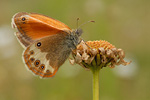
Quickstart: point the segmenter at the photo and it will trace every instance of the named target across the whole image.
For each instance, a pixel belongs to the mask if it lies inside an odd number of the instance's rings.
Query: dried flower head
[[[89,69],[92,65],[92,67],[95,66],[99,66],[99,68],[102,68],[108,66],[111,68],[114,68],[116,64],[117,65],[121,65],[119,64],[126,65],[127,65],[131,62],[125,62],[124,60],[125,54],[123,50],[122,49],[118,49],[114,46],[108,42],[106,41],[101,40],[99,41],[86,41],[88,42],[81,41],[81,43],[76,47],[78,48],[72,51],[72,55],[74,59],[70,59],[70,63],[72,64],[76,63],[84,67],[85,68]]]

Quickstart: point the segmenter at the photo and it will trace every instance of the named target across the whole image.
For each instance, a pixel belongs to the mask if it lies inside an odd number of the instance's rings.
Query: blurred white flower
[[[7,25],[3,25],[5,26],[0,26],[0,56],[1,54],[0,59],[5,59],[9,58],[14,55],[16,51],[16,47],[14,46],[15,44],[15,39],[13,38],[15,38],[11,27]]]
[[[122,78],[131,79],[135,77],[137,75],[138,71],[138,66],[135,60],[132,58],[132,63],[130,63],[130,64],[126,66],[120,65],[115,68],[114,70],[113,68],[113,72],[119,77]],[[128,61],[130,60],[125,58],[126,61]]]

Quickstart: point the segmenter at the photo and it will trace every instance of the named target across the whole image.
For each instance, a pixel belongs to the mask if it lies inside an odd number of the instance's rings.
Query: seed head
[[[114,65],[121,65],[119,64],[126,65],[127,65],[131,62],[128,62],[124,61],[125,54],[123,50],[122,49],[118,49],[113,45],[106,41],[101,40],[99,41],[86,41],[88,42],[81,41],[81,42],[77,47],[77,49],[73,50],[72,53],[73,59],[70,59],[70,63],[72,64],[76,63],[84,67],[85,68],[90,69],[88,68],[93,67],[95,66],[101,68],[108,66],[108,67],[113,68],[116,66]]]

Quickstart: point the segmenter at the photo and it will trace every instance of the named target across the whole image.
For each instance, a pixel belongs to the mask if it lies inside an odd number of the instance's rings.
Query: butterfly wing
[[[66,31],[71,30],[68,26],[61,22],[52,18],[42,15],[34,13],[30,13],[23,12],[15,14],[13,18],[12,19],[12,24],[13,28],[17,28],[18,32],[17,31],[16,35],[18,39],[21,43],[22,44],[24,44],[22,45],[26,47],[28,46],[32,43],[33,43],[37,40],[44,37],[52,35],[59,33],[62,33],[62,31]]]
[[[28,69],[32,71],[35,75],[38,75],[43,78],[47,77],[51,77],[54,76],[58,69],[65,61],[68,57],[71,51],[71,50],[68,46],[67,36],[66,34],[68,33],[61,33],[59,34],[54,35],[46,37],[45,37],[35,42],[31,45],[24,51],[23,56],[24,61],[27,66]],[[57,42],[58,41],[60,42]]]

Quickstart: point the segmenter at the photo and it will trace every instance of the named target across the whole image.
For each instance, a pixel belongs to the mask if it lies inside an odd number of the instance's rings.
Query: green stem
[[[93,77],[93,100],[99,100],[99,75],[100,69],[98,68],[92,68],[91,71],[92,69]]]

